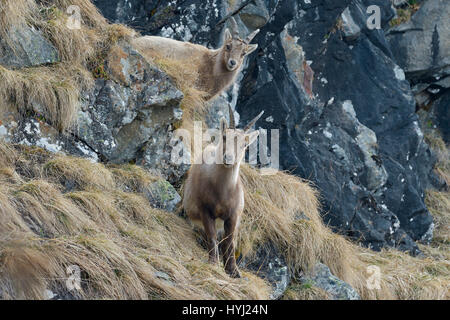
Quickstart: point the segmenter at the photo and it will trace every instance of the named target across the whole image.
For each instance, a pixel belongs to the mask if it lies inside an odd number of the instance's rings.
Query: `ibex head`
[[[258,48],[258,44],[249,44],[260,30],[258,29],[254,31],[244,40],[240,39],[238,29],[237,23],[233,17],[230,18],[231,24],[231,31],[227,28],[225,32],[222,50],[223,52],[224,63],[226,67],[230,72],[236,70],[241,66],[245,56],[251,53]]]
[[[222,148],[223,161],[222,162],[225,167],[232,167],[243,159],[246,150],[257,138],[259,134],[259,131],[250,131],[255,123],[260,119],[264,112],[263,111],[242,129],[236,129],[233,110],[229,106],[230,124],[228,125],[226,120],[222,117],[220,124],[220,129],[222,137],[221,141],[219,143],[219,148]]]

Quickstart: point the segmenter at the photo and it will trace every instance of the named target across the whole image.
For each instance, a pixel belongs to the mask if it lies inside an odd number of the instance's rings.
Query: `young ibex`
[[[200,77],[195,87],[207,93],[206,98],[207,101],[211,100],[227,89],[234,81],[243,63],[244,57],[254,51],[259,45],[250,43],[259,31],[259,29],[254,31],[244,40],[240,39],[237,24],[234,18],[230,17],[232,32],[228,29],[225,30],[223,44],[221,48],[212,50],[200,45],[184,42],[162,37],[152,36],[145,36],[134,39],[133,44],[143,56],[150,60],[155,56],[182,61],[188,64],[194,64]]]
[[[221,136],[216,144],[205,147],[204,154],[213,155],[207,163],[197,161],[192,165],[185,184],[184,191],[183,207],[190,220],[205,231],[210,263],[217,263],[219,258],[219,247],[225,267],[225,271],[233,277],[240,277],[234,254],[234,236],[237,231],[244,206],[244,192],[239,172],[241,162],[244,158],[246,149],[257,139],[260,131],[249,131],[264,112],[264,110],[243,129],[236,129],[233,111],[229,107],[230,119],[229,128],[224,118],[221,119],[220,130]],[[224,231],[224,235],[218,246],[217,238],[218,231]]]

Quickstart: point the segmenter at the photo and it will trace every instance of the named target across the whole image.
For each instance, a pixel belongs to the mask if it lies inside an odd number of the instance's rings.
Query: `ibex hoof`
[[[210,258],[208,261],[208,263],[214,265],[219,263],[219,262],[218,258]]]
[[[236,270],[228,271],[226,272],[228,273],[230,277],[235,278],[241,278],[241,275],[238,269],[234,269]]]

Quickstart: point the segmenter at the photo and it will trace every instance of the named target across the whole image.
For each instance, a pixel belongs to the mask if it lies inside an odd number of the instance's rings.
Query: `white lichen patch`
[[[401,81],[404,81],[406,78],[404,71],[404,70],[397,65],[394,68],[394,73],[396,78]]]
[[[7,129],[4,125],[0,125],[0,137],[6,136],[8,134],[8,130]]]
[[[331,139],[333,137],[332,133],[328,132],[330,131],[324,130],[323,133],[326,138]]]
[[[271,123],[273,123],[274,119],[273,116],[270,116],[266,118],[265,121]]]

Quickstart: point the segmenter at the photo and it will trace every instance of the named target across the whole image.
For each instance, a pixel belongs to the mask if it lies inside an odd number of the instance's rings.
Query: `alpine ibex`
[[[244,206],[244,192],[239,172],[241,163],[244,158],[246,149],[257,139],[260,131],[249,131],[264,112],[264,110],[243,129],[236,129],[233,111],[229,107],[230,119],[229,127],[223,117],[220,123],[220,136],[216,145],[210,145],[204,150],[203,154],[211,155],[210,161],[194,162],[189,172],[184,189],[183,207],[190,220],[205,231],[210,263],[217,263],[219,258],[219,248],[222,255],[225,267],[225,271],[233,277],[240,277],[234,254],[234,236],[237,231]],[[224,231],[224,236],[218,245],[217,239],[218,231]]]
[[[230,17],[232,33],[229,29],[225,29],[223,44],[221,48],[212,50],[200,45],[184,42],[162,37],[152,36],[147,36],[139,37],[133,40],[133,44],[143,56],[150,60],[155,57],[160,57],[182,61],[188,64],[194,64],[198,72],[199,76],[198,82],[194,86],[198,89],[207,93],[206,98],[207,101],[211,100],[227,89],[234,81],[239,72],[241,66],[245,57],[256,49],[259,45],[250,43],[259,31],[259,29],[254,31],[244,40],[240,39],[237,24],[234,18]]]

